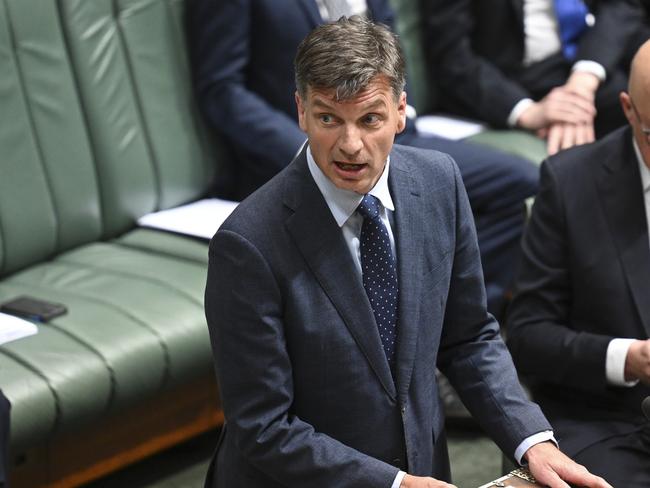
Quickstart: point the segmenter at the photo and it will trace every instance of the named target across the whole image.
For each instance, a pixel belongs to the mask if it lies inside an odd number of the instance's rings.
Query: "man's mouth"
[[[351,172],[359,171],[367,165],[364,163],[350,163],[339,161],[335,161],[335,164],[341,169],[345,171],[353,171]]]

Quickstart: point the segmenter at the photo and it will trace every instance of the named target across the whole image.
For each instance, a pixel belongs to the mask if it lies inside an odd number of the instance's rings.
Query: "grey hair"
[[[353,98],[366,87],[379,74],[387,78],[396,100],[400,97],[405,85],[405,61],[397,36],[384,24],[376,24],[357,15],[349,18],[341,17],[338,21],[322,25],[313,30],[299,45],[294,62],[296,88],[301,98],[305,99],[308,87],[335,90],[336,101],[343,101]]]

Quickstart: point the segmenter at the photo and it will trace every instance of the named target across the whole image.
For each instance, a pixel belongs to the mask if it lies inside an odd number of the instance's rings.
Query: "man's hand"
[[[587,124],[592,125],[596,114],[593,97],[578,91],[570,90],[565,86],[553,88],[542,100],[532,103],[519,117],[516,124],[524,129],[535,130],[547,128],[554,124],[564,123],[576,125]]]
[[[578,464],[573,461],[565,455],[551,442],[543,442],[533,446],[525,453],[524,457],[528,463],[528,467],[531,473],[537,480],[542,485],[552,488],[569,488],[569,483],[580,487],[597,488],[612,488],[610,484],[603,479],[590,473],[585,467]]]
[[[559,151],[574,146],[589,143],[595,141],[595,136],[593,124],[577,124],[579,125],[561,123],[563,124],[554,124],[549,127],[545,134],[547,141],[547,151],[549,155],[553,155]]]
[[[430,477],[422,477],[414,476],[406,474],[403,479],[400,485],[400,488],[456,488],[455,485],[450,484]]]
[[[590,100],[593,104],[595,99],[595,95],[601,81],[592,73],[581,71],[574,71],[567,80],[564,87],[568,91],[578,95],[587,100]]]
[[[650,384],[650,339],[646,340],[636,340],[631,344],[626,357],[624,373],[626,381],[631,381],[638,380],[646,384]]]

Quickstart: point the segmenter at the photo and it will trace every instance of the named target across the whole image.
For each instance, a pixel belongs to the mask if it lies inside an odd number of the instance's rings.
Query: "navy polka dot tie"
[[[388,232],[381,219],[379,201],[371,195],[365,195],[357,210],[363,217],[363,222],[360,239],[360,248],[363,284],[371,305],[379,331],[385,353],[392,371],[394,372],[397,332],[396,328],[398,289],[397,274]]]

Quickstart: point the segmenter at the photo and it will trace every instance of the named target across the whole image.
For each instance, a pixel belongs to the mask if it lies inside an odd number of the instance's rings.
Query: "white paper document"
[[[37,326],[31,322],[11,315],[0,312],[0,344],[3,344],[24,337],[36,334],[38,330]]]
[[[426,115],[416,118],[416,127],[419,133],[423,135],[433,135],[454,140],[458,140],[466,138],[481,132],[487,127],[483,124],[473,121],[452,117],[437,115]]]
[[[138,220],[139,226],[154,228],[209,239],[215,234],[219,227],[235,208],[239,204],[236,202],[214,198],[201,200],[170,209],[152,213],[145,215]]]

